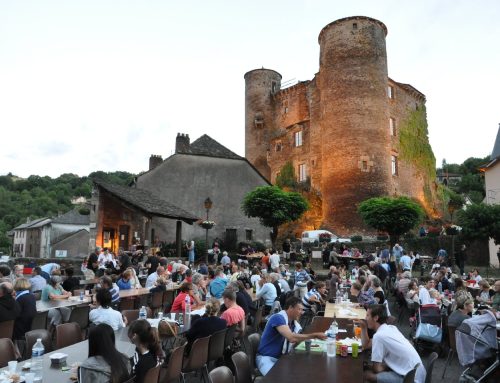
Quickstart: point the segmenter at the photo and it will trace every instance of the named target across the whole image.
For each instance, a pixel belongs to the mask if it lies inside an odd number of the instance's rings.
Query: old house
[[[215,226],[209,230],[209,244],[216,237],[224,241],[225,248],[234,249],[239,241],[259,241],[264,242],[269,239],[269,228],[262,226],[257,219],[245,217],[241,209],[241,203],[246,194],[259,186],[269,185],[268,181],[244,158],[234,153],[207,135],[202,136],[191,143],[188,135],[178,134],[176,140],[175,154],[164,160],[158,156],[151,156],[149,171],[137,177],[134,186],[148,191],[164,200],[171,201],[183,209],[194,212],[197,216],[215,222]],[[175,238],[174,223],[158,217],[154,217],[152,223],[156,235],[161,240],[169,242]],[[186,227],[183,233],[183,239],[205,239],[206,231],[198,225]],[[208,197],[212,203],[207,210],[204,203]]]
[[[488,204],[500,204],[500,125],[498,131],[490,161],[485,167],[481,169],[484,173],[486,194],[485,202]],[[490,264],[496,267],[499,267],[500,257],[500,246],[494,244],[494,240],[490,238],[489,242]]]
[[[164,200],[143,189],[136,187],[130,187],[113,184],[100,180],[94,180],[94,186],[91,199],[90,220],[90,235],[89,250],[97,246],[109,248],[112,252],[117,252],[120,248],[127,250],[147,248],[154,244],[157,235],[152,221],[161,218],[172,224],[172,236],[180,246],[182,233],[182,223],[192,224],[200,218]]]

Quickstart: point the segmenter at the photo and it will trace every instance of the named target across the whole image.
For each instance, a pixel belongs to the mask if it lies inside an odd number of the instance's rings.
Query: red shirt
[[[172,305],[171,312],[174,313],[180,313],[185,311],[185,298],[188,293],[184,292],[182,292],[177,295]],[[194,299],[191,295],[190,298],[191,304],[193,307],[194,303]]]
[[[263,256],[261,260],[263,264],[266,264],[264,265],[269,266],[269,255],[264,255],[266,256]]]
[[[225,320],[226,320],[227,324],[228,327],[234,324],[238,324],[239,323],[245,318],[245,314],[243,309],[239,306],[238,305],[234,305],[223,312],[220,317]]]

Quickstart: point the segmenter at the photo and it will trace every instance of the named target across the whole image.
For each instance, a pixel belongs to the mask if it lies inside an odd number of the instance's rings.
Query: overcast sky
[[[244,72],[264,66],[280,72],[285,80],[311,80],[318,69],[319,55],[318,34],[326,24],[340,18],[357,15],[369,16],[384,22],[388,29],[387,44],[389,76],[397,81],[410,84],[426,95],[430,139],[439,167],[442,161],[461,163],[468,157],[482,157],[491,153],[500,120],[500,0],[345,1],[335,0],[170,1],[48,0],[0,0],[0,174],[12,173],[24,177],[34,174],[55,177],[63,173],[75,173],[82,176],[96,170],[140,172],[147,169],[150,154],[160,154],[165,158],[172,154],[177,132],[188,133],[192,141],[205,133],[240,155],[244,155]]]

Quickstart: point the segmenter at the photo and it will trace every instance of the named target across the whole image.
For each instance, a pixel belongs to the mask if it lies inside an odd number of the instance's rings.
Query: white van
[[[304,231],[302,234],[302,243],[319,243],[319,238],[321,233],[326,233],[330,234],[332,243],[336,243],[337,241],[341,243],[351,242],[352,241],[348,238],[341,238],[330,232],[326,230],[313,230],[309,231]]]

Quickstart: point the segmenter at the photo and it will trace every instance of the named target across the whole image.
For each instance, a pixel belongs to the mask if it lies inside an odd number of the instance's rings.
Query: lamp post
[[[206,221],[210,220],[209,219],[209,211],[212,207],[213,203],[211,199],[208,197],[207,197],[204,202],[204,206],[206,210]],[[207,226],[206,229],[206,237],[205,256],[205,261],[208,265],[208,232],[209,228]]]

